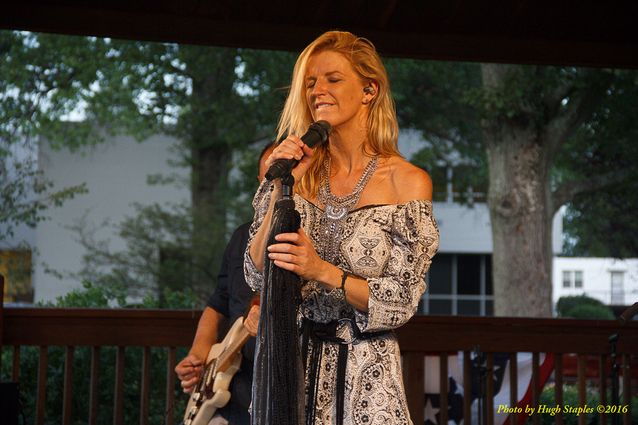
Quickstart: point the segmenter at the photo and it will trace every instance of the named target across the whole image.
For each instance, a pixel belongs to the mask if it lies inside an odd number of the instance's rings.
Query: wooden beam
[[[338,2],[334,0],[323,0],[315,10],[311,5],[256,1],[233,2],[218,2],[206,8],[193,0],[179,6],[174,2],[133,2],[115,1],[98,3],[66,0],[15,0],[4,6],[0,19],[0,28],[141,40],[298,51],[322,32],[332,29],[346,29],[371,40],[384,55],[426,59],[633,68],[638,68],[638,32],[634,30],[633,18],[638,14],[638,3],[629,1],[609,3],[586,2],[575,7],[558,4],[549,7],[543,2],[512,1],[491,9],[489,14],[483,13],[487,3],[466,1],[445,2],[395,1],[380,3]]]

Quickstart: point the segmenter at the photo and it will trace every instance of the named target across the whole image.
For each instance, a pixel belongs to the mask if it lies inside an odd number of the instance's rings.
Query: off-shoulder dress
[[[345,222],[338,255],[333,264],[352,274],[366,279],[369,287],[368,312],[361,312],[346,302],[339,289],[328,290],[315,281],[304,281],[302,288],[302,303],[299,316],[300,323],[303,318],[322,323],[345,318],[352,318],[361,332],[380,335],[356,341],[348,346],[344,400],[344,425],[411,424],[402,380],[400,351],[396,337],[392,331],[405,323],[414,315],[420,299],[426,288],[425,275],[438,248],[439,232],[432,211],[432,202],[424,200],[414,200],[404,204],[372,205],[361,207],[349,212]],[[336,400],[335,382],[338,344],[325,343],[320,357],[318,389],[316,393],[315,424],[335,424]],[[302,226],[316,247],[321,246],[320,241],[326,229],[322,224],[322,209],[298,195],[294,195],[295,205],[301,216]],[[249,246],[269,207],[272,182],[263,181],[253,200],[255,215],[250,231]],[[260,290],[264,282],[263,274],[256,269],[247,251],[244,266],[247,282],[254,290]],[[353,336],[351,326],[346,325],[339,331],[348,342]]]

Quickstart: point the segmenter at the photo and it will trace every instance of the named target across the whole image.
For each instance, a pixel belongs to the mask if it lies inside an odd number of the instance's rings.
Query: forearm
[[[275,204],[281,197],[281,185],[278,180],[274,185],[274,189],[271,193],[269,208],[258,230],[250,244],[249,251],[250,256],[257,269],[262,273],[264,269],[264,258],[270,230]]]
[[[347,302],[361,312],[368,312],[369,289],[367,280],[360,277],[348,274],[345,282],[344,289]],[[343,271],[338,267],[326,262],[326,267],[323,267],[321,273],[316,280],[329,289],[340,288],[341,286]]]
[[[189,353],[202,360],[202,361],[206,361],[211,346],[217,342],[218,332],[218,327],[220,322],[224,317],[222,314],[210,307],[206,307],[203,312],[198,324],[198,325],[192,346]]]

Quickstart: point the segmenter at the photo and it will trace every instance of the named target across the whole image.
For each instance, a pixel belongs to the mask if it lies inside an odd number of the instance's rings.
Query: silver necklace
[[[369,180],[376,170],[378,161],[378,157],[374,155],[367,165],[353,190],[350,194],[342,196],[337,196],[332,193],[330,187],[330,156],[324,163],[318,195],[318,199],[324,206],[324,211],[321,219],[322,239],[321,237],[322,258],[326,261],[333,263],[338,254],[339,245],[343,237],[344,227],[347,214],[356,206],[362,192]]]

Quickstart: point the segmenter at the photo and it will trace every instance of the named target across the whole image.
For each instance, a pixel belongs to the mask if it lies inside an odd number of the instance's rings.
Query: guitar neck
[[[239,330],[239,333],[236,339],[228,346],[226,350],[222,353],[217,361],[216,369],[218,372],[222,372],[226,371],[232,362],[235,356],[242,348],[251,336],[243,325]]]

